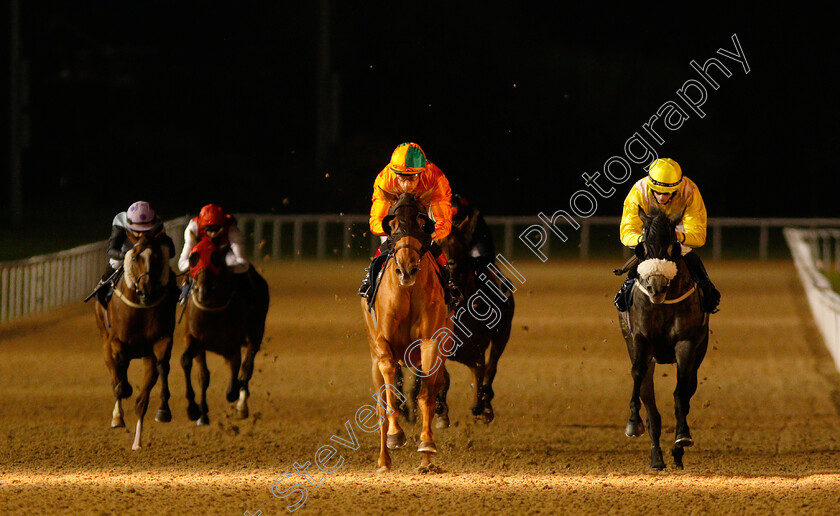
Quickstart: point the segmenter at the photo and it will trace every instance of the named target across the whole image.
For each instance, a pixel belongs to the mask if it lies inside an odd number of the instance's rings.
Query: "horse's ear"
[[[639,218],[643,221],[644,225],[650,223],[651,219],[641,206],[638,206],[638,214]]]
[[[470,221],[471,223],[471,219],[469,216],[464,219],[456,226],[459,231],[465,234],[469,227]]]
[[[200,258],[200,254],[197,252],[192,252],[189,257],[190,268],[192,268],[196,266],[197,265]]]
[[[639,242],[636,247],[635,250],[635,254],[637,258],[641,261],[645,259],[645,253],[644,244],[643,242]]]
[[[682,254],[682,247],[679,242],[674,242],[671,246],[669,254],[672,259],[676,258]]]
[[[392,225],[396,219],[396,215],[390,214],[384,217],[382,221],[382,226],[383,230],[387,235],[391,235],[393,229],[396,229],[396,225]]]
[[[399,196],[390,192],[387,191],[378,186],[377,187],[387,202],[391,205],[392,205],[396,204],[399,198]]]
[[[424,206],[428,206],[431,200],[432,195],[433,195],[435,190],[431,189],[418,196],[417,198],[418,202],[422,205]]]

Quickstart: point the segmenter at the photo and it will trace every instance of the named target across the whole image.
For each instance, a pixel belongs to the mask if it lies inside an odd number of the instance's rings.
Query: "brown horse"
[[[103,344],[105,362],[112,377],[112,385],[116,400],[111,423],[112,428],[125,427],[121,400],[131,396],[132,388],[127,377],[129,362],[133,359],[142,358],[146,365],[143,381],[135,405],[135,411],[138,419],[132,450],[140,449],[143,418],[147,410],[150,392],[160,375],[161,381],[161,404],[155,418],[159,422],[171,422],[171,412],[168,405],[170,395],[168,383],[169,366],[175,323],[175,307],[177,298],[169,284],[174,278],[168,263],[168,251],[157,240],[143,236],[126,255],[124,261],[124,273],[116,285],[106,311],[100,303],[95,303],[95,313]]]
[[[640,207],[639,215],[644,225],[645,240],[636,247],[636,255],[640,261],[630,309],[626,312],[619,312],[619,321],[632,364],[633,387],[630,404],[631,414],[624,433],[630,437],[639,437],[646,431],[639,414],[640,400],[644,403],[652,446],[651,455],[651,468],[660,470],[665,468],[659,441],[661,432],[661,417],[656,406],[653,379],[655,364],[677,364],[677,382],[674,394],[674,407],[676,419],[675,443],[671,451],[676,467],[682,469],[684,448],[693,445],[687,418],[690,407],[690,400],[697,388],[697,373],[707,350],[709,334],[708,315],[701,307],[700,293],[691,277],[675,236],[675,228],[683,213],[671,218],[659,212],[645,213]]]
[[[410,367],[422,377],[418,396],[422,425],[418,450],[422,455],[420,469],[427,469],[431,462],[431,455],[437,452],[430,423],[435,413],[435,399],[442,385],[445,356],[441,345],[452,332],[452,323],[448,319],[443,289],[437,275],[437,263],[428,251],[434,226],[422,207],[428,200],[429,193],[418,198],[411,194],[394,195],[386,192],[386,197],[392,205],[390,213],[383,221],[383,227],[389,235],[390,256],[384,267],[372,314],[365,298],[361,299],[371,353],[373,385],[377,391],[381,441],[378,473],[390,471],[391,461],[388,450],[403,447],[406,443],[406,437],[398,422],[397,397],[401,397],[395,385],[395,375],[398,364]]]
[[[224,252],[206,236],[190,252],[190,279],[192,285],[185,310],[186,320],[185,338],[186,348],[180,360],[186,379],[187,414],[190,420],[197,421],[197,425],[209,425],[208,408],[206,397],[210,376],[206,361],[206,350],[222,356],[230,367],[231,377],[225,396],[228,402],[238,401],[236,409],[238,419],[247,419],[249,412],[247,402],[249,391],[248,385],[253,372],[255,357],[260,348],[263,337],[269,301],[268,285],[252,267],[246,274],[252,275],[253,289],[251,301],[243,293],[242,282],[225,265]],[[192,360],[198,362],[201,393],[200,407],[195,401],[195,394],[191,381]],[[241,347],[245,347],[245,356],[243,361],[241,354]]]
[[[449,358],[465,365],[470,369],[473,378],[474,396],[471,412],[474,416],[485,423],[489,423],[495,418],[491,403],[494,393],[492,386],[497,370],[499,359],[504,351],[510,336],[515,305],[512,293],[506,286],[510,284],[500,277],[501,288],[488,277],[497,274],[490,270],[476,271],[470,259],[468,245],[475,226],[473,218],[468,217],[452,229],[451,234],[441,241],[441,246],[449,260],[449,266],[454,280],[464,294],[464,300],[455,308],[456,319],[460,324],[455,325],[455,333],[462,343]],[[444,381],[444,385],[438,398],[439,408],[439,427],[446,427],[449,423],[446,397],[451,379],[447,371]],[[498,319],[480,321],[472,315],[468,303],[488,304],[493,303],[489,308],[499,315]]]

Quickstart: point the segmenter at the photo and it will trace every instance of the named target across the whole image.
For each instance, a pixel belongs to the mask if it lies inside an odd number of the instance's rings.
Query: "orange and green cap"
[[[672,193],[679,189],[681,185],[683,176],[681,168],[677,162],[669,158],[662,158],[655,161],[650,165],[647,181],[649,187],[657,192]]]
[[[426,157],[424,152],[418,144],[410,142],[406,142],[399,145],[393,152],[389,166],[392,171],[398,175],[414,175],[422,173],[425,169],[426,165]]]

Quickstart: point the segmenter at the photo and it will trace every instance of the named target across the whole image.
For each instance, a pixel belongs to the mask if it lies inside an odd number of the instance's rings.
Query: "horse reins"
[[[154,307],[160,304],[167,296],[167,292],[165,290],[163,295],[157,300],[151,304],[146,305],[137,303],[128,299],[122,292],[119,288],[115,288],[114,293],[122,302],[128,306],[133,308],[144,309],[149,309]]]
[[[234,296],[232,294],[224,304],[218,307],[212,307],[204,305],[199,302],[195,296],[195,290],[191,290],[190,295],[190,300],[194,305],[194,306],[200,310],[205,311],[213,312],[217,311],[221,311],[225,309],[229,306],[232,301]]]

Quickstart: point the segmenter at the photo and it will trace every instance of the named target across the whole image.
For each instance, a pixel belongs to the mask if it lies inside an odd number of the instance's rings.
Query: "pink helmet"
[[[157,224],[155,211],[151,207],[149,203],[144,201],[138,201],[131,205],[126,212],[126,227],[131,230],[140,232],[152,230]]]

